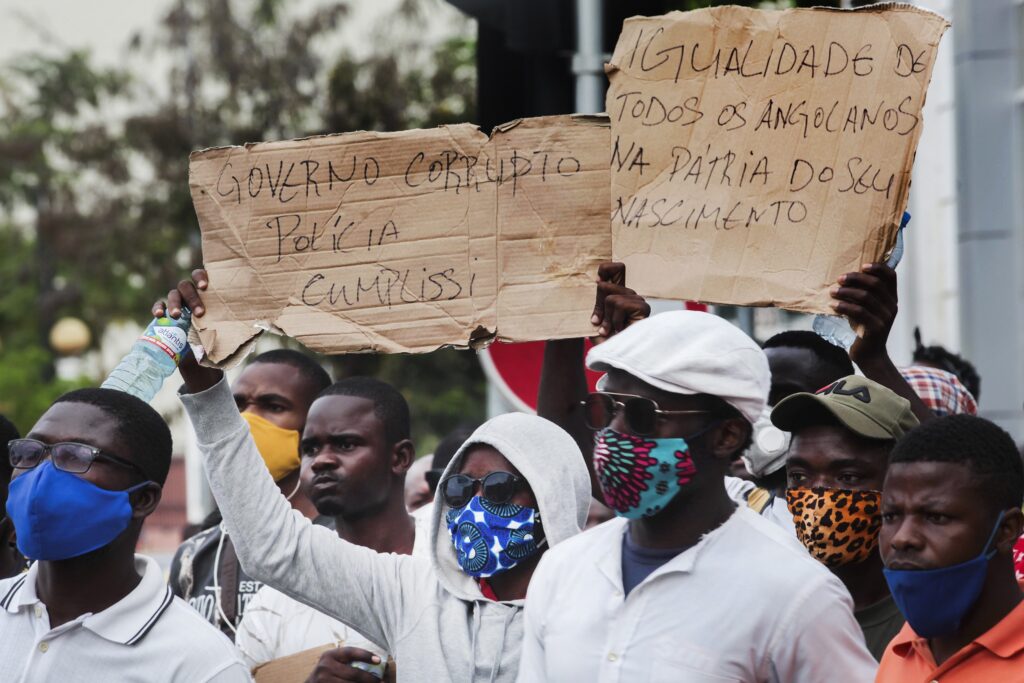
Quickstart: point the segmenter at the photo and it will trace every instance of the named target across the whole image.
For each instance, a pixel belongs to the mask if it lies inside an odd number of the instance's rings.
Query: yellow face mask
[[[255,444],[275,482],[280,480],[300,468],[300,458],[299,451],[300,435],[298,431],[281,428],[256,414],[249,412],[242,412],[242,416],[249,425]]]

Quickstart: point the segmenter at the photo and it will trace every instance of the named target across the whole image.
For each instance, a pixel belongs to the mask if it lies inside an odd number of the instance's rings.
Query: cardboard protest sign
[[[331,353],[366,351],[402,352],[429,351],[444,345],[466,346],[492,340],[580,336],[593,332],[589,322],[597,265],[610,256],[607,175],[608,126],[604,119],[565,116],[534,119],[506,124],[490,140],[471,124],[393,133],[363,132],[193,152],[190,161],[190,187],[202,231],[204,260],[210,279],[205,316],[194,321],[208,360],[226,365],[262,330],[281,331],[315,350]]]
[[[508,341],[530,341],[593,335],[594,329],[590,322],[595,299],[597,266],[611,257],[608,160],[609,131],[605,117],[569,117],[545,117],[526,119],[500,127],[491,135],[498,159],[513,159],[531,153],[533,158],[521,167],[530,170],[515,182],[497,184],[498,217],[498,269],[500,276],[497,309],[499,338]]]
[[[612,127],[611,184],[614,259],[626,262],[629,285],[644,295],[742,305],[774,305],[807,312],[828,312],[828,289],[842,273],[859,269],[862,263],[879,261],[892,248],[908,194],[911,169],[923,122],[921,113],[940,38],[949,24],[938,15],[906,5],[883,5],[852,11],[826,9],[766,11],[730,6],[626,20],[607,71],[611,81],[606,104]]]

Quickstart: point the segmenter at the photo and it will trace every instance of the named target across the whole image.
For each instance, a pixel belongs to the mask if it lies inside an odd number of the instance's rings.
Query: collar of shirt
[[[82,627],[90,630],[106,640],[127,645],[134,644],[144,637],[171,603],[173,598],[170,588],[164,582],[160,568],[155,560],[141,555],[135,555],[135,567],[141,577],[139,584],[125,597],[99,613],[90,613],[80,616]],[[0,606],[13,614],[41,603],[35,589],[38,566],[37,562],[32,564],[28,572],[12,586],[9,592],[0,601]]]
[[[633,590],[637,590],[657,577],[669,573],[691,573],[694,569],[698,558],[717,538],[725,533],[727,528],[737,523],[738,515],[746,514],[757,515],[739,505],[726,522],[717,528],[703,535],[695,545],[683,551],[653,572]],[[613,545],[614,550],[603,554],[595,558],[595,563],[601,572],[617,590],[622,590],[623,585],[622,568],[622,542]],[[622,518],[618,518],[622,534],[630,533],[628,521]]]
[[[999,622],[972,642],[964,647],[961,651],[975,646],[979,646],[1004,659],[1012,657],[1024,650],[1024,602],[1021,602]],[[927,640],[918,636],[907,623],[893,641],[891,646],[894,655],[907,659],[915,652],[926,659],[930,664],[934,665],[934,658]],[[955,653],[949,660],[957,660]]]

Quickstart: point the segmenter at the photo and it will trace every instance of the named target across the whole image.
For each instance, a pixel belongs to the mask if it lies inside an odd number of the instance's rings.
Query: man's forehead
[[[120,445],[118,435],[119,425],[117,419],[96,405],[74,402],[62,402],[51,406],[40,418],[25,437],[51,443],[69,441],[87,444],[120,455]]]
[[[296,367],[281,363],[259,362],[246,366],[233,384],[232,389],[234,393],[255,394],[274,393],[298,402],[314,400],[312,394],[313,390],[308,379]]]
[[[915,499],[961,497],[977,497],[973,484],[975,479],[966,465],[952,462],[913,461],[892,463],[889,468],[885,484],[885,492],[891,496],[907,497]]]
[[[840,424],[821,424],[802,428],[793,434],[793,438],[788,460],[797,459],[822,466],[836,465],[845,466],[857,463],[877,468],[885,472],[892,443],[865,439]]]
[[[373,401],[363,397],[340,395],[330,395],[321,397],[314,402],[308,413],[305,433],[322,430],[333,433],[343,431],[347,429],[383,428],[383,424],[377,415]]]

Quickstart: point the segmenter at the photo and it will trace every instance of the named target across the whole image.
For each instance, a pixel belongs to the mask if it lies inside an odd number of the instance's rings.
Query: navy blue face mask
[[[984,586],[989,562],[997,551],[991,546],[1005,514],[1001,513],[981,554],[967,562],[931,570],[900,570],[882,569],[896,604],[917,635],[928,639],[950,635],[957,631],[967,613],[975,604]]]
[[[153,482],[147,481],[121,491],[104,489],[71,473],[56,468],[48,459],[31,470],[15,478],[10,484],[6,510],[15,527],[18,549],[26,557],[35,560],[52,561],[73,558],[96,550],[109,544],[129,526],[133,511],[129,498],[129,494]]]

